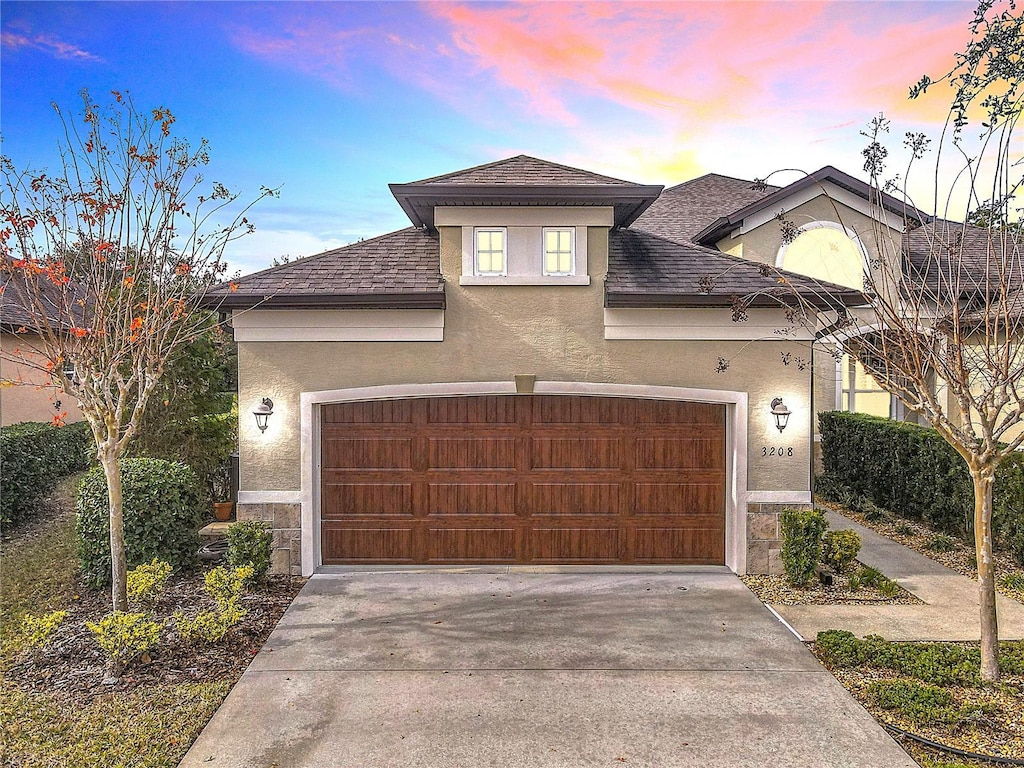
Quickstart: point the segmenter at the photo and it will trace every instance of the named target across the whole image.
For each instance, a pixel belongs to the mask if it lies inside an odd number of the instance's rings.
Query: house
[[[27,301],[25,293],[19,289],[18,280],[5,271],[0,271],[0,427],[22,422],[52,422],[55,418],[64,423],[78,422],[84,419],[75,399],[65,394],[53,381],[45,369],[46,358],[41,353],[41,339],[34,330],[35,324],[32,314],[26,311]],[[53,317],[59,317],[59,308],[62,304],[55,296],[50,305]],[[40,294],[40,300],[47,300],[47,293],[44,289]]]
[[[260,419],[240,418],[239,519],[264,519],[274,528],[274,569],[307,575],[336,564],[719,564],[739,573],[780,571],[779,515],[784,508],[810,505],[816,411],[843,408],[897,415],[897,408],[860,367],[817,348],[814,324],[794,324],[786,299],[796,292],[823,315],[862,300],[863,270],[883,257],[869,233],[881,228],[896,243],[904,236],[904,212],[893,198],[871,202],[867,184],[830,167],[783,188],[712,174],[669,188],[634,183],[523,156],[390,187],[411,227],[259,272],[213,290],[206,304],[229,314],[238,346],[240,410],[264,412]],[[775,217],[781,210],[793,226],[787,237]]]

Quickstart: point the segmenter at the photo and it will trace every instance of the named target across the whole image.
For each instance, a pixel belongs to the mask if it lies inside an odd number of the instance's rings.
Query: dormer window
[[[544,228],[543,235],[544,248],[543,261],[543,274],[547,276],[568,276],[574,274],[575,260],[575,228]]]
[[[483,276],[501,276],[506,274],[506,228],[475,228],[475,274]]]

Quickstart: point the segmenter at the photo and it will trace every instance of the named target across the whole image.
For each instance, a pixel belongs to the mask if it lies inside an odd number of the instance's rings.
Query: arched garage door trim
[[[726,408],[727,474],[726,512],[726,565],[736,573],[744,574],[746,567],[747,438],[747,393],[743,392],[680,387],[550,381],[537,381],[533,394],[579,395],[689,401],[724,404]],[[320,478],[317,463],[320,440],[319,407],[324,404],[408,398],[480,395],[509,395],[517,393],[512,381],[391,385],[308,392],[301,394],[301,482],[302,574],[309,577],[321,566],[320,543],[319,498]]]

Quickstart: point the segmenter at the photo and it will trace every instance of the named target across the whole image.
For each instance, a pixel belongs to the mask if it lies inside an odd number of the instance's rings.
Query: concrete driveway
[[[914,768],[915,764],[780,622],[730,572],[720,571],[541,573],[503,569],[499,572],[357,572],[313,577],[182,762],[185,768],[329,766],[335,768],[535,766],[541,768],[599,766],[699,766],[817,768]]]

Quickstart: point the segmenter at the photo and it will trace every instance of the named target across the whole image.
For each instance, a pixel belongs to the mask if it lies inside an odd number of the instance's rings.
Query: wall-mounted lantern
[[[782,397],[776,397],[771,402],[771,412],[774,417],[776,425],[780,433],[786,428],[791,411],[784,403]]]
[[[273,403],[272,399],[268,397],[264,397],[259,405],[253,412],[258,427],[262,434],[268,427],[268,418],[273,412]]]

